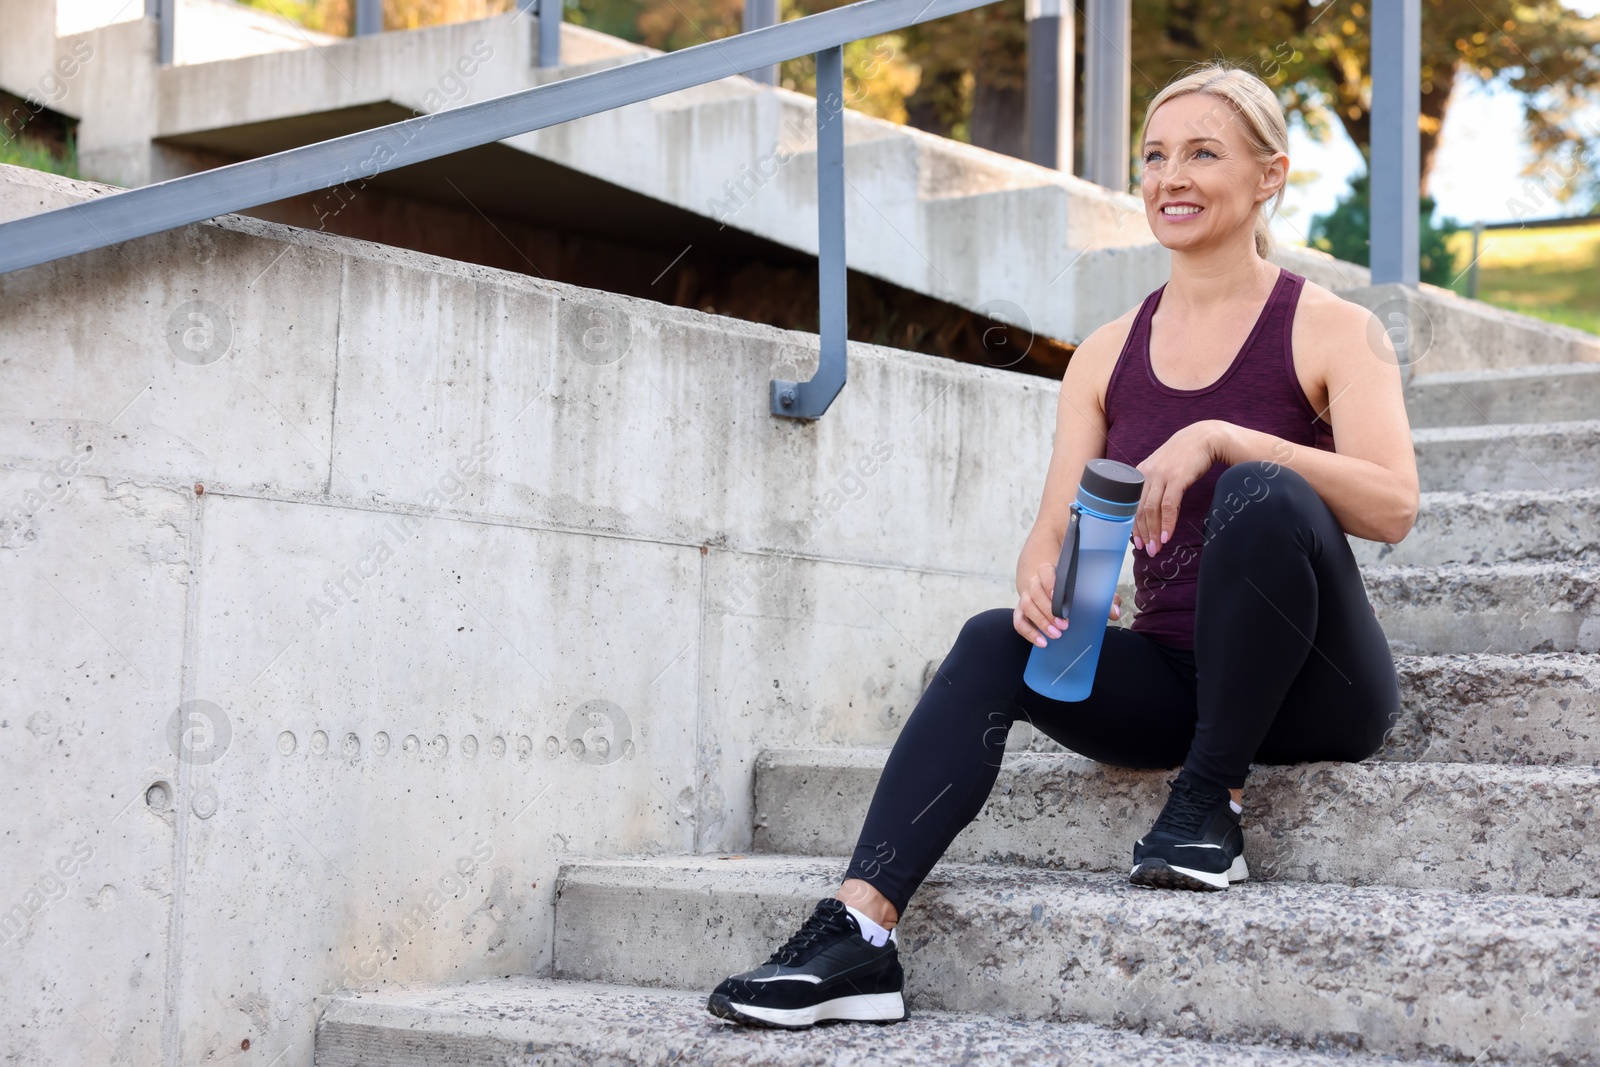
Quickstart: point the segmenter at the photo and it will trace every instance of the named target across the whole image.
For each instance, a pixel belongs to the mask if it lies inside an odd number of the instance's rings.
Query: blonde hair
[[[1214,60],[1200,64],[1162,88],[1147,106],[1137,142],[1142,159],[1145,129],[1151,115],[1167,100],[1193,93],[1206,93],[1226,101],[1243,121],[1241,128],[1256,161],[1264,165],[1279,152],[1288,153],[1287,123],[1281,106],[1271,89],[1256,74],[1222,61]],[[1258,206],[1253,230],[1256,252],[1265,259],[1274,247],[1269,220],[1277,212],[1286,188],[1286,182],[1273,197]]]

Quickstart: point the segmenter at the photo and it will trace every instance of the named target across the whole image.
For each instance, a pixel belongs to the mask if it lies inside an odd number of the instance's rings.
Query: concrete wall
[[[0,766],[9,806],[2,999],[28,1026],[7,1028],[0,1050],[21,1062],[246,1063],[291,1050],[281,1063],[309,1063],[314,997],[345,984],[437,981],[538,970],[548,961],[552,879],[561,857],[747,848],[753,759],[760,746],[889,743],[966,616],[1009,599],[1015,554],[1033,514],[1053,431],[1052,383],[898,352],[853,347],[847,390],[817,424],[767,415],[768,379],[811,372],[814,338],[248,220],[222,220],[0,278],[1,585],[8,604]],[[0,219],[66,204],[88,187],[11,168],[0,170]]]

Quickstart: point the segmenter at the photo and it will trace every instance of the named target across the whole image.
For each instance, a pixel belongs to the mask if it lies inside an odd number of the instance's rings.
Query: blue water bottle
[[[1090,459],[1082,475],[1056,570],[1052,607],[1056,617],[1070,622],[1060,638],[1048,639],[1046,647],[1033,646],[1023,678],[1036,693],[1061,701],[1081,701],[1090,695],[1098,658],[1144,482],[1143,476],[1133,466],[1107,459]]]

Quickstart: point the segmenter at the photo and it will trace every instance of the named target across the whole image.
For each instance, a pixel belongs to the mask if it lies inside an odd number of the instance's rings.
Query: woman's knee
[[[1231,541],[1254,540],[1254,536],[1267,532],[1285,533],[1309,520],[1326,507],[1320,496],[1304,477],[1280,464],[1263,461],[1251,461],[1230,466],[1219,477],[1205,521],[1207,542],[1227,532]]]
[[[970,653],[991,662],[995,657],[1014,656],[1020,647],[1025,658],[1027,648],[1033,647],[1015,630],[1013,609],[995,608],[982,611],[970,617],[962,626],[951,654],[953,657],[957,652]]]

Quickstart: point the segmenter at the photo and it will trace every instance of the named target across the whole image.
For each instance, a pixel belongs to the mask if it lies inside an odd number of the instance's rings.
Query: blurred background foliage
[[[1600,150],[1600,132],[1583,130],[1573,119],[1579,109],[1600,99],[1600,18],[1585,19],[1558,0],[1422,0],[1422,175],[1425,194],[1438,138],[1458,76],[1500,82],[1520,95],[1534,157],[1533,170],[1558,204],[1578,196],[1600,204],[1600,179],[1590,162]],[[1370,142],[1369,0],[1133,0],[1133,123],[1137,129],[1149,98],[1190,63],[1220,57],[1245,64],[1271,84],[1293,120],[1318,137],[1339,126],[1364,155]],[[853,107],[867,113],[1014,155],[1022,155],[1026,45],[1023,0],[1001,0],[993,5],[852,45],[847,59]],[[739,32],[743,0],[566,0],[569,21],[664,50],[678,49]],[[385,0],[386,27],[398,29],[483,17],[511,9],[513,0]],[[353,0],[244,0],[327,33],[348,33],[352,19]],[[840,6],[841,0],[781,0],[781,18],[790,19]],[[780,74],[785,85],[805,92],[812,84],[811,60],[785,63]],[[1076,19],[1080,56],[1085,18]]]

